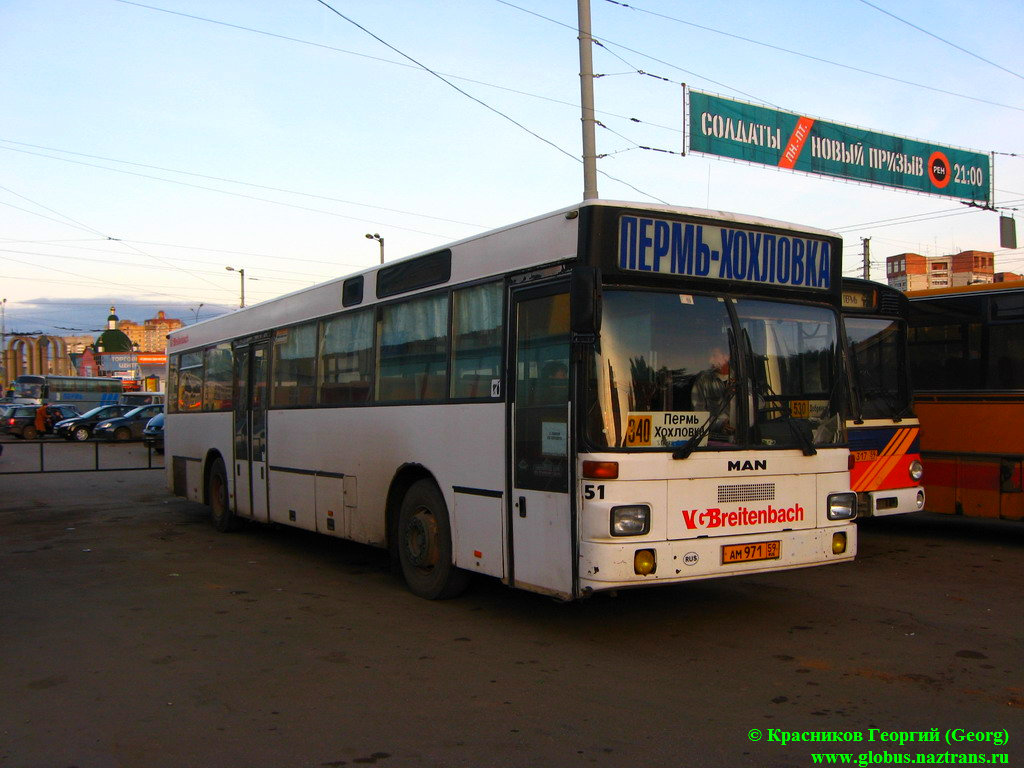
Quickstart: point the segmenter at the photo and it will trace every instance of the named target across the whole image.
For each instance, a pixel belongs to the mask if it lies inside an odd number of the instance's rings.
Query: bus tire
[[[26,425],[23,429],[21,436],[23,439],[27,439],[29,440],[37,438],[39,434],[35,427],[31,425]]]
[[[237,529],[238,521],[230,507],[227,477],[224,462],[219,456],[211,465],[207,478],[207,498],[211,511],[211,520],[215,529],[221,532],[229,532]]]
[[[447,508],[442,495],[435,483],[429,480],[419,480],[408,489],[402,501],[398,523],[398,555],[402,573],[408,587],[417,596],[431,600],[452,598],[461,593],[468,586],[469,573],[454,565],[450,523]]]

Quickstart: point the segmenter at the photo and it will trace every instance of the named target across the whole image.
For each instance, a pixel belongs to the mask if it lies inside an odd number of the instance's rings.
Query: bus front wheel
[[[228,532],[236,529],[238,521],[230,507],[226,470],[222,459],[218,457],[211,466],[207,480],[207,497],[211,512],[211,517],[215,529],[221,532]]]
[[[463,591],[468,584],[469,574],[454,565],[450,523],[445,502],[436,484],[429,480],[419,480],[410,487],[402,501],[398,524],[398,554],[403,576],[410,590],[415,594],[426,599],[445,599],[454,597]]]

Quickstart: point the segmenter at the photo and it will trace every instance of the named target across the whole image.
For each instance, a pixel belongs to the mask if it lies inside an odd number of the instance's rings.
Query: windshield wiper
[[[889,413],[891,419],[895,422],[900,422],[904,416],[912,414],[910,404],[905,402],[901,405],[895,398],[891,396],[892,392],[882,387],[878,387],[871,389],[863,389],[864,398],[876,399],[882,402]],[[860,419],[863,420],[863,414]],[[863,412],[863,405],[861,409]]]
[[[712,426],[725,411],[737,389],[737,382],[728,382],[725,388],[725,393],[718,407],[684,445],[672,453],[672,458],[676,460],[686,459],[705,436],[709,433]]]

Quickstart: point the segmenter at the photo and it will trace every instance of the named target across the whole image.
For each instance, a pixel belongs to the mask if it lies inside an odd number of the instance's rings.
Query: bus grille
[[[741,485],[719,486],[718,491],[718,503],[742,502],[771,501],[775,500],[775,483],[759,483]]]

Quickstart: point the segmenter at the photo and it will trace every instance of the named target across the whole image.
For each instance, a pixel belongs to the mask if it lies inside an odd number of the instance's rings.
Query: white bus
[[[487,574],[515,587],[570,600],[606,590],[849,561],[855,556],[856,495],[852,493],[844,423],[845,371],[839,331],[841,241],[830,233],[740,216],[670,207],[591,201],[339,279],[170,333],[165,437],[169,486],[176,494],[210,505],[215,526],[226,531],[241,519],[280,523],[388,548],[413,593],[430,599],[457,595],[472,573]]]

